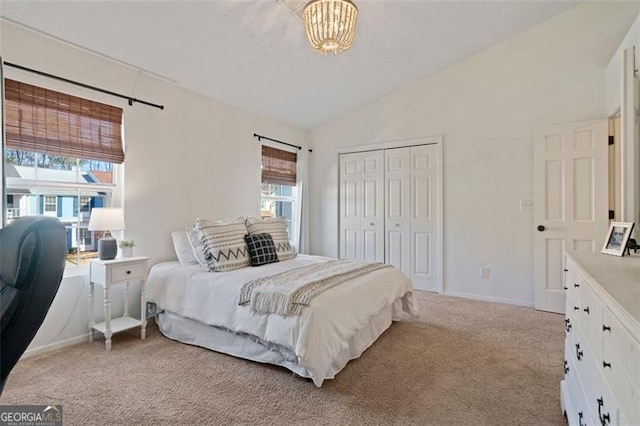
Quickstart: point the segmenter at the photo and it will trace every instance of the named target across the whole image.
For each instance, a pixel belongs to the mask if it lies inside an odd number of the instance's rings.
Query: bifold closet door
[[[385,185],[385,262],[394,266],[410,276],[411,259],[410,254],[411,247],[410,240],[410,228],[411,222],[410,209],[411,205],[410,198],[411,167],[410,169],[411,148],[397,148],[384,150],[385,170],[384,168]]]
[[[438,247],[439,241],[439,220],[438,199],[440,167],[437,145],[423,145],[411,147],[385,150],[385,260],[404,272],[412,280],[414,287],[423,290],[438,291],[439,277]]]
[[[340,258],[380,262],[384,262],[384,186],[383,151],[372,151],[359,153],[341,154],[339,163],[340,167]]]
[[[410,173],[411,177],[410,192],[411,235],[410,240],[411,249],[410,272],[409,276],[416,288],[429,291],[439,291],[440,266],[439,255],[440,236],[439,232],[440,222],[439,195],[440,187],[440,157],[437,145],[423,145],[411,147]]]

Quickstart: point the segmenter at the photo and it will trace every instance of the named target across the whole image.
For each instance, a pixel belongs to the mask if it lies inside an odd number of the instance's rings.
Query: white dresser
[[[566,298],[565,376],[561,384],[561,405],[567,416],[570,425],[640,425],[640,256],[622,258],[600,254],[582,253],[566,255],[565,284]]]

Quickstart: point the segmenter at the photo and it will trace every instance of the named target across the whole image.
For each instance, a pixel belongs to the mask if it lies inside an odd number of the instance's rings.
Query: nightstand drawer
[[[133,263],[121,265],[115,265],[111,267],[111,283],[137,280],[146,278],[146,262],[141,263],[137,262],[138,263]]]

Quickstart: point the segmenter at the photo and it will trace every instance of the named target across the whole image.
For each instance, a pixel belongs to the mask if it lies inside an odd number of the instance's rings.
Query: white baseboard
[[[490,296],[485,296],[468,293],[451,291],[445,291],[443,295],[449,296],[458,297],[477,300],[507,304],[528,307],[534,307],[534,303],[529,301],[520,300],[503,298]]]
[[[89,341],[89,333],[82,335],[78,336],[65,340],[53,343],[35,348],[27,349],[24,353],[21,358],[22,359],[37,355],[70,346]]]

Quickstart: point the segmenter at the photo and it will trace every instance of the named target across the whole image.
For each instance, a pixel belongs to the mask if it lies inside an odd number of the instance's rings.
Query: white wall
[[[171,231],[186,228],[197,217],[215,218],[259,214],[261,147],[253,136],[253,132],[306,146],[308,135],[306,131],[240,110],[116,62],[87,52],[3,21],[1,52],[4,60],[163,105],[164,111],[138,104],[130,107],[123,101],[5,67],[6,76],[124,107],[124,126],[126,151],[124,208],[127,229],[124,236],[136,241],[135,254],[151,256],[151,263],[175,258],[170,235]],[[88,310],[86,278],[64,278],[58,296],[40,332],[32,344],[31,349],[66,341],[73,342],[87,334]],[[119,293],[114,294],[116,314],[123,311]],[[131,306],[135,315],[139,309],[133,293]],[[84,293],[75,311],[71,311],[80,292]]]
[[[606,117],[605,98],[605,67],[638,12],[638,4],[587,3],[576,7],[429,77],[313,131],[311,135],[313,154],[310,171],[311,198],[310,207],[310,248],[312,253],[333,256],[338,254],[338,173],[336,148],[346,146],[432,135],[444,135],[444,214],[445,292],[527,305],[533,305],[533,213],[519,211],[519,200],[533,200],[533,134],[536,129],[551,124]],[[490,265],[490,279],[480,279],[481,265]]]

